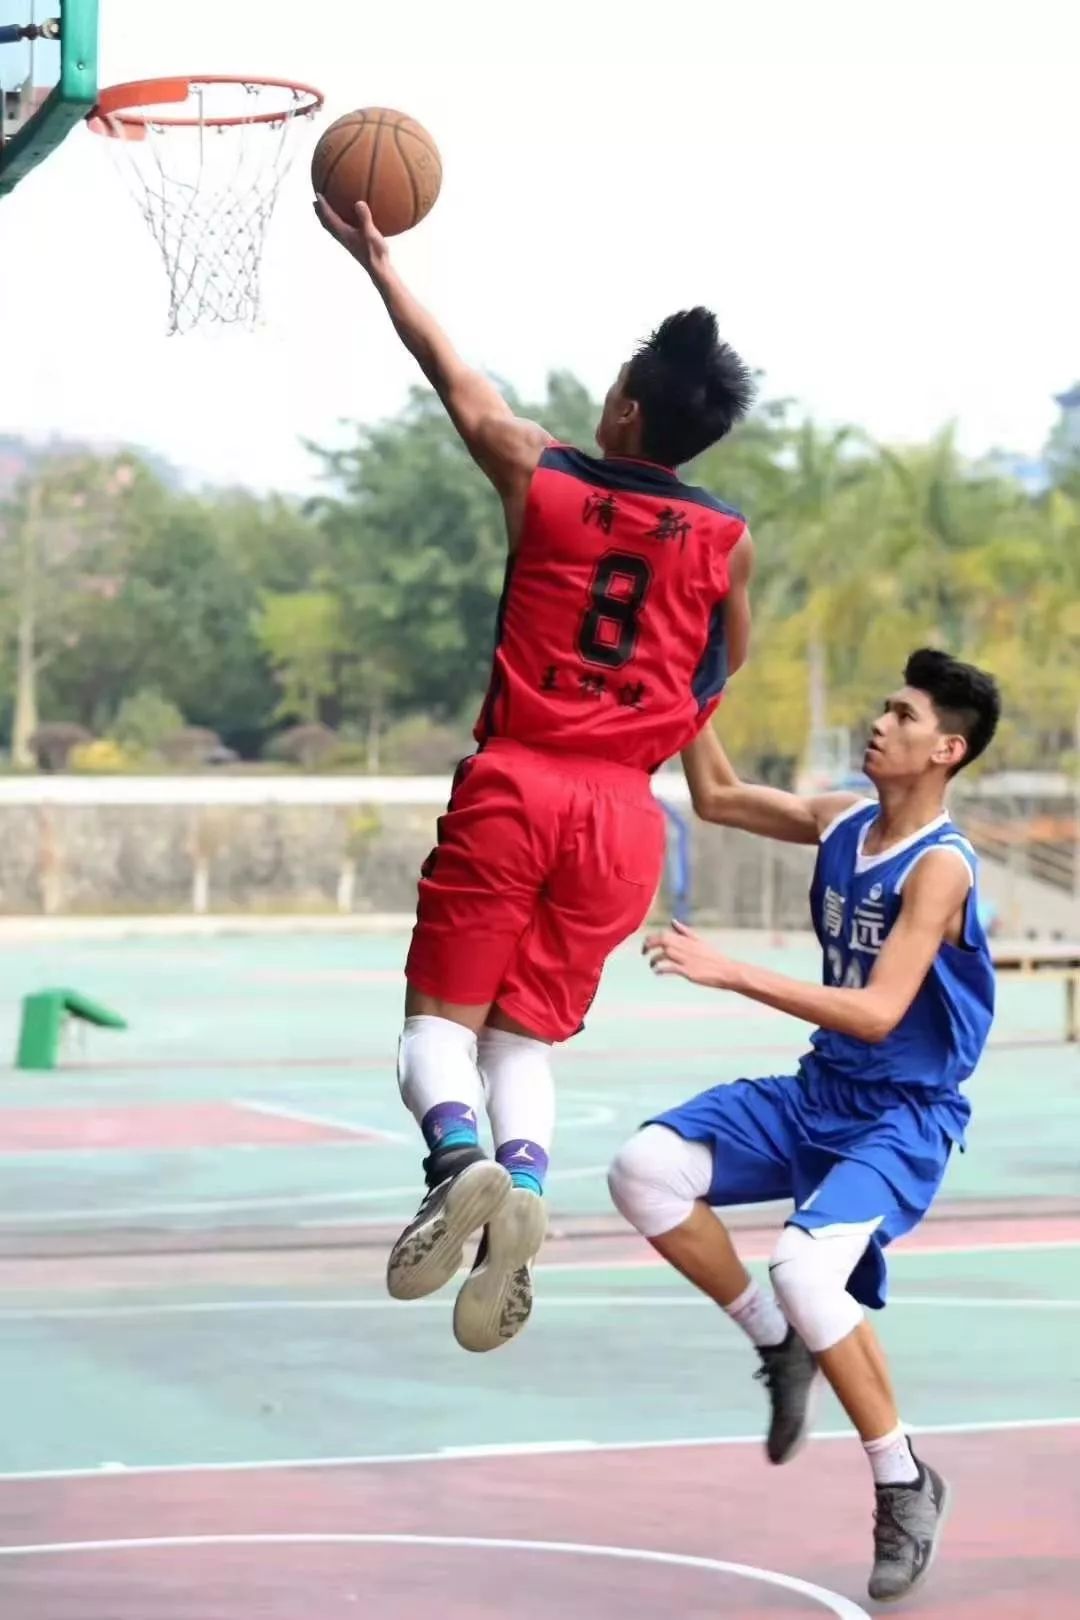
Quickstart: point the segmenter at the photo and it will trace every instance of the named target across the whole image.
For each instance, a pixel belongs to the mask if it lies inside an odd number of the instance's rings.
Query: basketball
[[[394,236],[413,228],[428,214],[440,192],[442,173],[440,154],[431,136],[418,122],[402,113],[386,108],[365,108],[341,116],[321,135],[312,158],[312,180],[315,191],[324,196],[336,215],[352,223],[357,202],[367,202],[377,228],[384,236]]]

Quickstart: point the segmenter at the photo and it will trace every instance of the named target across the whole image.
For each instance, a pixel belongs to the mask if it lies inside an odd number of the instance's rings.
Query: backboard
[[[0,197],[8,192],[59,146],[71,129],[91,111],[98,94],[98,0],[0,0]]]

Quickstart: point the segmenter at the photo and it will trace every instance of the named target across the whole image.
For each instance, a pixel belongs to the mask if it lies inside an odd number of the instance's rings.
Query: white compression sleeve
[[[550,1045],[534,1038],[486,1026],[480,1033],[478,1044],[478,1062],[496,1149],[511,1141],[524,1141],[535,1144],[547,1154],[553,1142],[555,1119],[555,1095]]]
[[[476,1060],[477,1038],[466,1026],[435,1016],[419,1015],[406,1018],[398,1048],[398,1082],[403,1101],[421,1127],[432,1112],[456,1104],[473,1113],[473,1123],[481,1102],[481,1082]]]

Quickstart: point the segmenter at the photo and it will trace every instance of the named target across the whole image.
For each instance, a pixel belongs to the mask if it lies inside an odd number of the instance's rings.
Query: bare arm
[[[729,591],[724,603],[724,623],[728,660],[728,674],[735,674],[745,663],[749,652],[751,625],[749,588],[754,562],[754,552],[752,538],[748,528],[732,549],[728,557]]]
[[[675,974],[709,987],[732,991],[812,1024],[870,1043],[881,1042],[894,1030],[911,1006],[944,940],[954,930],[969,890],[969,878],[956,856],[945,850],[934,850],[919,861],[904,887],[900,914],[888,936],[865,988],[811,985],[764,968],[732,961],[716,952],[689,929],[678,923],[645,941],[653,969],[660,974]]]
[[[513,528],[514,506],[521,501],[542,452],[552,438],[537,424],[515,417],[508,404],[489,379],[465,364],[438,323],[410,292],[391,264],[387,242],[375,228],[367,204],[357,204],[357,225],[341,220],[321,196],[314,205],[321,223],[364,267],[381,297],[397,333],[440,398],[470,454],[504,499]]]
[[[812,796],[802,796],[769,787],[743,783],[736,774],[713,727],[707,724],[681,755],[696,814],[702,819],[782,841],[815,845],[826,827],[844,810],[858,802],[858,795],[842,792]]]

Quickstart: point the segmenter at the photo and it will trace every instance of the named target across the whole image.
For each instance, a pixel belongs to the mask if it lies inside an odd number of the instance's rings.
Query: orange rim
[[[200,74],[191,76],[133,81],[116,85],[102,92],[86,121],[92,133],[115,137],[126,135],[138,138],[149,128],[225,128],[256,124],[278,124],[295,117],[311,116],[323,108],[324,93],[300,81],[259,76],[248,78],[236,75]],[[164,105],[181,105],[187,101],[194,87],[204,85],[230,85],[241,88],[278,89],[290,91],[299,105],[249,114],[205,115],[175,113],[163,115],[146,110]]]

